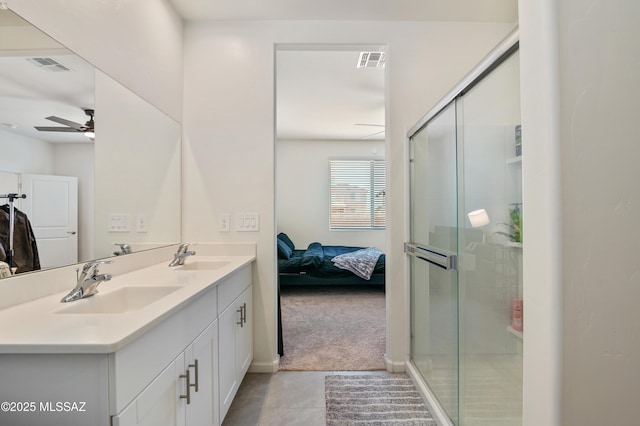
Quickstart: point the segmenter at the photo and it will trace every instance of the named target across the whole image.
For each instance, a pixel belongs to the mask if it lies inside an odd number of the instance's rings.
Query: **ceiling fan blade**
[[[49,127],[35,126],[35,128],[39,131],[44,131],[63,132],[80,132],[81,130],[69,127]]]
[[[75,122],[58,117],[54,116],[48,116],[50,117],[46,117],[46,119],[68,126],[79,131],[83,130],[83,125]]]

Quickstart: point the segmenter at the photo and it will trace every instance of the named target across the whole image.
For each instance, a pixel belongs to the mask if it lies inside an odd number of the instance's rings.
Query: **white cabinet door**
[[[231,404],[239,386],[252,360],[253,352],[252,297],[252,287],[250,286],[235,299],[219,317],[219,360],[220,422],[222,422]]]
[[[185,426],[185,417],[184,404],[179,402],[179,398],[184,387],[183,380],[180,375],[184,373],[184,354],[182,354],[158,375],[150,385],[143,390],[133,402],[118,415],[113,417],[112,426]]]
[[[238,379],[241,382],[251,363],[253,358],[253,320],[252,297],[252,286],[250,286],[240,295],[238,303],[242,305],[244,309],[244,324],[238,331],[238,337],[236,340],[236,364]]]
[[[212,382],[213,378],[213,364],[214,336],[212,329],[217,326],[214,321],[214,324],[209,326],[205,331],[198,336],[195,340],[185,351],[185,359],[184,372],[189,371],[190,383],[190,389],[189,393],[190,399],[186,404],[186,425],[190,426],[207,425],[213,425],[214,411]]]
[[[166,368],[139,394],[133,402],[118,415],[113,417],[113,426],[209,426],[214,425],[214,404],[213,384],[214,374],[214,362],[213,351],[216,346],[217,324],[215,320]],[[187,388],[187,373],[189,377]]]
[[[236,350],[235,352],[237,330],[240,326],[241,310],[236,298],[219,317],[219,349],[218,353],[219,361],[219,397],[220,415],[219,419],[221,424],[232,402],[239,385],[238,378],[236,372]]]

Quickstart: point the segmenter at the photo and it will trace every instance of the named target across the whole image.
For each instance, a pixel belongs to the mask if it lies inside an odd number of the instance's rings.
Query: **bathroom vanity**
[[[112,280],[101,284],[98,295],[68,303],[59,302],[73,285],[72,279],[65,290],[0,309],[0,405],[0,424],[33,425],[220,425],[252,360],[252,265],[255,258],[255,244],[241,244],[228,250],[216,245],[195,245],[197,254],[186,259],[185,264],[174,268],[167,267],[172,256],[143,254],[145,266],[119,274],[114,271]],[[122,261],[133,262],[133,255],[127,255],[104,267],[104,271]],[[57,288],[62,285],[55,279]]]

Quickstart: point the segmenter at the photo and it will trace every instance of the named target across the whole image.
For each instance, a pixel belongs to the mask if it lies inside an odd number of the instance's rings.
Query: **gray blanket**
[[[384,253],[376,248],[366,248],[352,252],[339,255],[332,258],[332,261],[336,267],[342,269],[350,271],[359,277],[369,281],[374,270],[379,257]]]

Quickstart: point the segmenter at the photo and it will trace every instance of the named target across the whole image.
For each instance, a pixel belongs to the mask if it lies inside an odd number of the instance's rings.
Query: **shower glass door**
[[[460,363],[459,426],[518,426],[522,424],[522,357],[523,335],[522,308],[522,153],[520,141],[519,55],[516,51],[456,101],[458,130],[459,192],[459,245],[460,249],[459,288],[459,327]]]
[[[412,158],[411,163],[411,242],[407,244],[410,256],[411,282],[411,360],[449,417],[457,424],[459,406],[458,397],[459,370],[458,325],[458,273],[451,261],[456,258],[458,247],[457,223],[458,211],[456,136],[456,105],[452,103],[435,117],[428,126],[417,132],[411,139]]]
[[[523,298],[523,236],[522,167],[523,151],[520,122],[519,75],[519,54],[516,47],[509,49],[489,68],[452,97],[445,107],[425,117],[425,123],[410,135],[410,154],[411,240],[404,245],[410,264],[411,337],[410,360],[441,409],[455,426],[520,426],[522,422],[522,359],[525,322]]]

